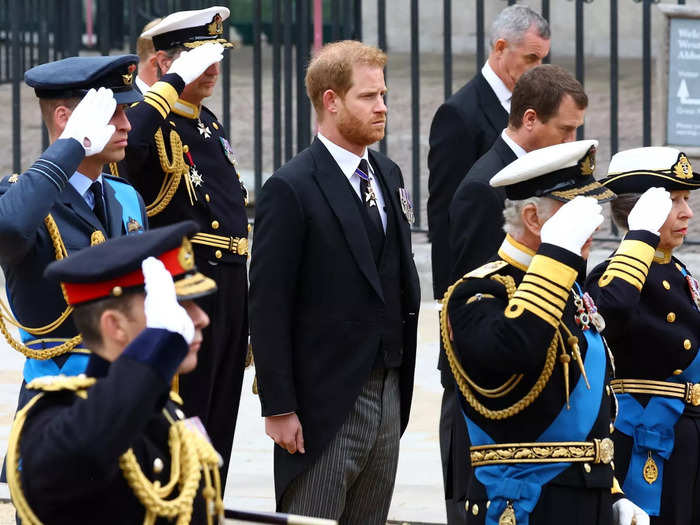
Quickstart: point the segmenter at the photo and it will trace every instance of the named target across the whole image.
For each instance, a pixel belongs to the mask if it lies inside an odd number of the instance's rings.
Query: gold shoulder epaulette
[[[487,263],[480,267],[473,270],[465,275],[465,278],[483,278],[487,277],[508,265],[508,263],[502,260],[498,260]]]
[[[60,375],[39,377],[31,381],[27,386],[28,389],[50,392],[65,390],[76,391],[84,390],[95,384],[96,378],[86,376],[83,374],[76,376],[70,376]]]
[[[181,406],[184,405],[184,401],[180,395],[176,392],[174,390],[170,390],[169,395],[170,400],[177,404]]]

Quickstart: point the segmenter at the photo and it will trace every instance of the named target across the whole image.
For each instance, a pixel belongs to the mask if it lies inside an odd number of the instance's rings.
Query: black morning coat
[[[448,286],[452,285],[448,228],[448,209],[459,184],[479,158],[486,154],[507,124],[508,114],[480,71],[476,76],[440,106],[435,115],[430,129],[428,164],[429,171],[427,213],[432,254],[434,299],[441,299]],[[495,249],[488,253],[487,257],[494,253]]]
[[[581,257],[554,245],[542,243],[528,268],[509,256],[515,246],[511,241],[509,252],[502,247],[494,261],[474,271],[469,278],[456,287],[447,306],[453,332],[455,354],[471,379],[482,388],[492,389],[502,384],[514,374],[523,374],[523,378],[510,393],[495,399],[476,394],[477,400],[490,410],[501,410],[514,404],[528,393],[542,372],[549,345],[555,333],[553,324],[561,320],[578,340],[582,358],[586,358],[587,346],[584,334],[575,321],[576,310],[571,290],[575,289],[574,280],[582,283],[584,262]],[[530,517],[530,523],[558,524],[574,516],[577,524],[605,525],[611,522],[613,468],[608,464],[593,464],[574,463],[544,486],[538,503]],[[526,443],[535,441],[566,406],[564,370],[557,357],[551,376],[537,398],[519,413],[502,419],[492,419],[480,414],[470,405],[466,405],[467,415],[497,443]],[[596,418],[586,441],[610,437],[614,401],[610,389],[604,386]],[[484,523],[487,498],[484,488],[474,475],[467,496],[471,506],[467,514],[467,525]],[[511,276],[518,291],[510,302],[504,285],[493,279],[494,275]],[[581,376],[579,367],[572,358],[569,368],[570,388],[572,392]],[[613,372],[608,359],[605,374],[607,384]],[[551,283],[545,292],[539,285],[542,278]],[[519,312],[509,317],[503,314],[509,311]],[[507,236],[503,246],[511,239]]]
[[[451,277],[452,283],[460,278],[466,273],[480,266],[489,260],[498,249],[505,236],[503,228],[503,210],[506,197],[504,189],[491,187],[489,182],[492,177],[507,165],[516,160],[517,156],[500,135],[487,153],[476,162],[467,175],[460,183],[449,207],[449,234]]]
[[[355,194],[346,177],[324,145],[318,139],[277,171],[264,185],[256,206],[255,236],[251,264],[250,312],[252,345],[255,358],[263,417],[297,411],[303,428],[306,454],[290,454],[275,445],[275,484],[278,504],[288,484],[316,460],[343,423],[371,372],[379,349],[386,312],[379,275]],[[406,429],[412,397],[420,287],[412,254],[410,226],[402,212],[398,191],[404,184],[399,167],[385,156],[370,149],[369,158],[377,177],[384,181],[384,195],[399,227],[403,337],[403,352],[400,372],[401,430]]]

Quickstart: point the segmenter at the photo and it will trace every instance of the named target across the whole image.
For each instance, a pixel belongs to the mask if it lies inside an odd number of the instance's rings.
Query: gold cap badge
[[[681,179],[689,179],[693,177],[693,173],[691,165],[684,153],[680,153],[678,160],[672,168],[672,170],[675,176]]]
[[[221,16],[217,12],[214,16],[211,23],[207,25],[207,30],[209,34],[213,36],[216,35],[221,35],[223,32],[223,21]]]
[[[580,167],[581,175],[586,176],[592,176],[594,172],[595,168],[595,160],[596,150],[595,146],[591,146],[584,158],[580,162]]]

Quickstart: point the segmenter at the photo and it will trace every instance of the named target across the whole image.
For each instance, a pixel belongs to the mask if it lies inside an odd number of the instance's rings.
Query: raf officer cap
[[[152,256],[158,258],[173,277],[178,300],[194,299],[212,293],[216,288],[215,282],[197,271],[194,260],[194,254],[188,237],[200,230],[193,221],[183,221],[169,226],[153,229],[141,234],[129,235],[110,239],[103,243],[82,249],[65,258],[49,264],[45,272],[45,277],[62,282],[67,302],[71,305],[77,305],[109,297],[118,297],[128,290],[143,288],[144,278],[141,268],[142,260]]]
[[[600,202],[606,202],[616,198],[615,193],[598,183],[593,176],[595,165],[595,154],[598,140],[583,140],[546,147],[530,152],[511,163],[496,174],[490,181],[492,187],[503,187],[509,200],[523,200],[528,198],[545,196],[563,202],[569,201],[579,195],[594,197]]]
[[[700,175],[694,172],[688,159],[684,153],[674,148],[668,147],[642,147],[619,152],[612,157],[606,177],[599,182],[616,193],[642,193],[652,187],[662,187],[670,191],[675,190],[692,190],[700,188]]]
[[[82,98],[89,89],[103,87],[111,89],[118,104],[131,104],[143,99],[142,95],[134,88],[134,78],[138,59],[137,55],[123,55],[119,56],[72,57],[39,65],[25,72],[25,81],[29,86],[34,88],[36,95],[40,98]]]
[[[220,6],[213,6],[206,9],[176,12],[166,17],[159,23],[141,34],[140,38],[152,38],[155,50],[166,50],[180,45],[190,49],[209,42],[221,43],[224,47],[236,47],[236,44],[229,42],[223,35],[223,21],[229,17],[230,12],[228,8]]]

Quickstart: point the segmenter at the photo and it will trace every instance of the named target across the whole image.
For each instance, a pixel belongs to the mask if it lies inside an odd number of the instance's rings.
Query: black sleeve
[[[88,392],[87,399],[76,398],[72,404],[51,404],[49,399],[39,401],[29,414],[20,438],[22,484],[29,494],[41,494],[42,498],[64,501],[86,494],[112,482],[114,477],[120,475],[119,458],[144,430],[147,424],[166,399],[175,370],[188,351],[188,345],[180,334],[161,329],[145,329],[110,367],[108,375],[98,380]],[[50,395],[73,395],[71,392]]]
[[[274,175],[264,185],[256,205],[256,214],[250,273],[250,289],[249,293],[252,347],[255,358],[259,392],[263,417],[295,411],[298,407],[297,403],[292,362],[294,323],[294,309],[297,293],[297,279],[303,256],[305,229],[304,213],[297,194],[287,181]]]

